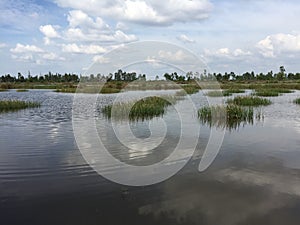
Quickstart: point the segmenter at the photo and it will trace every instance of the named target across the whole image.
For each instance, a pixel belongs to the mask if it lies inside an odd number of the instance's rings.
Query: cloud
[[[48,52],[50,53],[46,53],[42,55],[42,58],[46,60],[59,61],[63,61],[66,59],[63,57],[61,57],[56,54],[52,52]]]
[[[281,33],[277,34],[271,35],[268,36],[264,39],[258,42],[256,46],[259,50],[260,53],[265,57],[273,58],[283,53],[300,53],[300,34],[286,34]]]
[[[7,46],[5,43],[0,43],[0,48],[3,48]]]
[[[166,51],[162,50],[158,53],[159,58],[166,60],[175,61],[181,61],[187,58],[187,56],[182,50],[178,50],[177,52]]]
[[[48,38],[56,38],[60,37],[60,36],[53,26],[51,25],[46,25],[44,26],[40,26],[39,30]]]
[[[104,48],[98,45],[78,45],[74,43],[72,44],[63,44],[62,47],[62,51],[68,53],[73,53],[90,54],[94,54],[105,53],[107,50]]]
[[[51,44],[51,38],[60,38],[64,41],[71,42],[110,42],[125,43],[132,42],[138,40],[136,36],[132,34],[126,34],[120,30],[114,30],[99,17],[93,18],[88,15],[80,10],[73,10],[68,13],[67,19],[69,23],[67,27],[61,31],[61,35],[56,31],[54,26],[50,25],[40,26],[40,31],[45,35],[44,39],[44,43],[47,45]],[[97,54],[97,52],[92,54]]]
[[[74,28],[77,27],[83,27],[87,29],[95,29],[108,30],[109,28],[110,27],[106,24],[104,22],[101,17],[96,17],[96,19],[94,20],[81,10],[73,10],[69,12],[68,16],[69,26]]]
[[[14,53],[24,53],[31,52],[40,53],[45,51],[40,48],[34,45],[23,45],[19,43],[18,43],[15,48],[10,49],[11,52]]]
[[[176,38],[179,40],[185,43],[195,43],[195,41],[184,34],[183,34],[178,37]]]
[[[231,58],[245,56],[249,56],[253,54],[249,51],[245,51],[239,48],[238,48],[234,50],[233,51],[228,48],[219,48],[221,49],[213,50],[207,50],[209,49],[204,50],[204,51],[205,56],[211,57],[226,58]]]
[[[134,23],[148,25],[155,25],[162,26],[171,25],[178,22],[191,22],[200,21],[208,17],[209,14],[212,9],[212,3],[208,0],[167,0],[163,1],[153,0],[127,0],[123,1],[119,0],[107,0],[97,1],[91,0],[83,1],[61,0],[54,1],[61,7],[76,9],[81,10],[95,16],[101,16],[113,18],[119,21],[128,21]]]
[[[97,63],[104,64],[110,63],[110,59],[100,55],[97,55],[93,57],[93,62]]]

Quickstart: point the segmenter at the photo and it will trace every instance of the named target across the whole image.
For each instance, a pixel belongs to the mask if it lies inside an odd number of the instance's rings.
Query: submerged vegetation
[[[124,102],[116,103],[113,105],[109,105],[102,108],[102,113],[108,118],[113,117],[117,119],[142,120],[147,119],[151,119],[155,117],[162,116],[165,112],[166,107],[174,103],[179,99],[173,96],[161,96],[163,97],[151,96],[153,97],[148,97],[140,100],[136,102]]]
[[[209,125],[210,126],[215,126],[225,128],[234,129],[239,128],[240,124],[253,123],[254,113],[254,111],[252,107],[243,107],[235,105],[229,104],[231,105],[221,105],[202,107],[204,108],[199,109],[198,114],[199,119],[204,123]],[[258,117],[256,118],[260,118],[260,114],[256,116]]]
[[[0,103],[0,112],[3,112],[14,111],[29,108],[39,107],[40,105],[40,103],[34,102],[23,101],[17,100],[1,100]]]
[[[230,99],[226,102],[229,104],[233,104],[241,106],[258,106],[265,105],[263,106],[270,105],[272,102],[268,99],[267,99],[251,96],[238,96],[233,99]]]

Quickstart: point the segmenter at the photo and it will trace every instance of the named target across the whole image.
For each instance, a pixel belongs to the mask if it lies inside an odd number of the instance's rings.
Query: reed
[[[200,87],[196,85],[182,85],[182,89],[188,94],[190,95],[193,94],[198,93],[200,89]]]
[[[300,104],[300,98],[298,98],[294,100],[295,105],[296,104]]]
[[[140,100],[136,102],[128,102],[116,103],[113,105],[109,105],[102,108],[102,112],[107,118],[111,118],[112,116],[117,119],[141,120],[150,119],[155,117],[162,116],[165,112],[166,107],[170,105],[175,103],[178,99],[174,96],[164,96],[162,97],[152,96]]]
[[[206,93],[207,96],[212,97],[217,97],[230,96],[234,93],[244,93],[245,91],[246,90],[236,89],[226,89],[228,90],[219,91],[221,90],[214,91],[210,91]]]
[[[292,93],[293,91],[288,89],[280,88],[270,88],[264,89],[260,88],[262,89],[256,89],[254,95],[258,96],[267,97],[277,97],[284,93]]]
[[[211,97],[223,97],[224,95],[223,91],[210,91],[208,92],[204,95]]]
[[[16,92],[28,92],[28,90],[26,89],[17,89]]]
[[[198,116],[202,123],[207,124],[210,126],[213,126],[231,129],[236,129],[242,124],[253,123],[254,113],[254,111],[252,107],[243,107],[235,105],[219,105],[215,106],[209,106],[201,108],[198,112]]]
[[[34,102],[25,101],[15,100],[1,100],[0,103],[0,112],[3,112],[14,111],[29,108],[31,108],[40,107],[40,103]]]
[[[233,104],[241,106],[259,106],[264,105],[262,106],[270,105],[272,102],[268,99],[261,98],[252,96],[238,96],[233,99],[226,100],[228,104]]]

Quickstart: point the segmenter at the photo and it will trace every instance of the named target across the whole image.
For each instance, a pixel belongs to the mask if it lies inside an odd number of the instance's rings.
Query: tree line
[[[128,82],[138,80],[146,80],[146,74],[139,74],[138,76],[136,72],[125,72],[120,69],[113,74],[103,75],[99,73],[97,75],[91,74],[87,76],[78,75],[73,73],[68,73],[62,74],[49,72],[48,74],[31,76],[29,71],[27,78],[20,73],[18,73],[16,77],[9,74],[3,75],[0,78],[0,82],[54,82],[59,83],[68,82],[72,82],[76,83],[80,81],[93,81],[91,82],[100,81],[124,81]],[[265,74],[263,73],[255,74],[254,71],[250,72],[246,72],[242,74],[236,74],[233,72],[227,73],[226,71],[224,74],[220,73],[209,73],[205,70],[201,73],[191,71],[181,75],[176,72],[170,73],[166,73],[162,76],[167,80],[179,82],[183,82],[193,80],[210,80],[215,79],[221,82],[226,81],[255,81],[290,80],[300,80],[300,73],[287,73],[284,67],[282,65],[277,73],[270,71]],[[157,75],[155,79],[158,80],[161,78]]]

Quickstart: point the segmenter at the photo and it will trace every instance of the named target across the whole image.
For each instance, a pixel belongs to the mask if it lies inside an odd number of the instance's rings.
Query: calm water
[[[212,165],[204,172],[198,173],[199,160],[207,142],[209,128],[199,123],[200,136],[195,155],[179,173],[162,183],[143,187],[129,187],[113,183],[98,175],[85,161],[77,147],[72,129],[72,114],[73,94],[61,94],[48,91],[32,91],[25,93],[17,93],[13,91],[0,93],[0,99],[17,99],[38,101],[42,103],[41,108],[24,110],[19,112],[0,114],[0,224],[120,224],[202,224],[206,225],[259,224],[299,224],[300,218],[300,107],[291,102],[300,95],[300,91],[270,99],[275,103],[263,108],[264,120],[250,125],[241,126],[238,130],[227,130],[221,150]],[[112,154],[121,161],[136,165],[146,165],[160,161],[169,155],[178,141],[179,131],[179,118],[171,107],[164,117],[167,122],[167,136],[158,149],[154,151],[130,151],[121,146],[116,140],[108,121],[99,113],[98,119],[99,130]],[[150,134],[148,121],[132,124],[131,128],[135,136],[146,139]],[[104,95],[99,97],[98,106],[107,104],[113,100],[115,95]],[[205,104],[205,99],[201,92],[192,97],[198,105]],[[143,92],[133,92],[132,95],[140,96]],[[169,93],[168,90],[154,93]],[[85,95],[88,101],[90,95]],[[146,146],[152,144],[145,142]]]

